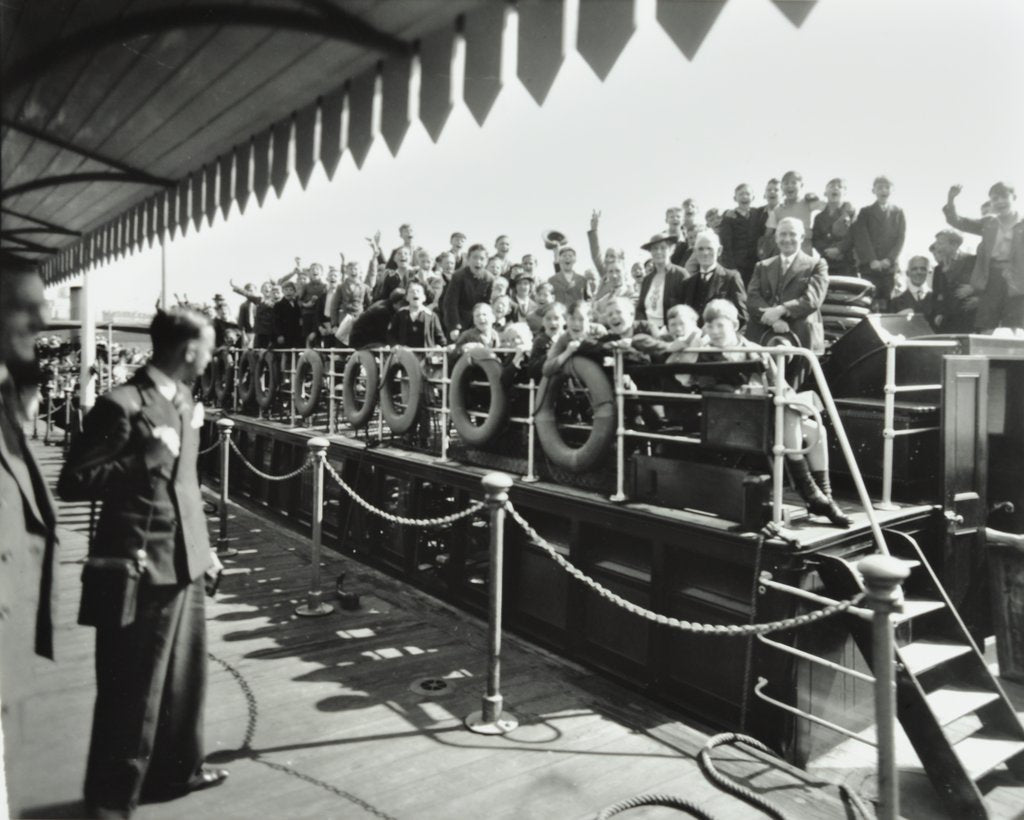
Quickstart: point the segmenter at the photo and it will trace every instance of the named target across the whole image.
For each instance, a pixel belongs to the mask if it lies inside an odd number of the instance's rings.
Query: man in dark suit
[[[786,217],[781,220],[776,228],[775,241],[780,253],[760,263],[756,266],[747,291],[747,305],[749,313],[745,336],[758,345],[773,333],[782,334],[793,332],[802,346],[819,354],[824,351],[823,323],[820,311],[828,286],[828,268],[823,258],[810,256],[800,250],[805,231],[802,220]]]
[[[451,340],[456,340],[463,330],[473,326],[472,314],[475,305],[482,302],[489,303],[494,277],[486,270],[487,252],[483,245],[473,244],[467,252],[467,265],[454,273],[440,300],[440,313],[443,325]]]
[[[891,313],[911,313],[922,315],[934,328],[935,299],[933,291],[928,286],[927,281],[931,266],[929,261],[926,257],[918,255],[911,258],[908,263],[907,274],[909,280],[907,289],[890,301],[889,309]]]
[[[220,572],[219,562],[210,548],[196,465],[203,406],[193,404],[187,387],[206,367],[213,353],[213,330],[205,316],[184,306],[157,313],[151,325],[153,360],[130,381],[98,398],[70,452],[57,487],[66,501],[97,500],[103,503],[89,556],[138,560],[143,569],[133,624],[98,626],[96,634],[97,695],[85,787],[86,806],[94,817],[130,816],[141,797],[166,798],[223,782],[228,772],[205,767],[202,734],[206,671],[204,581]]]
[[[743,327],[747,320],[747,296],[741,275],[738,271],[725,268],[717,262],[722,251],[718,235],[713,231],[709,230],[699,233],[694,241],[693,255],[697,265],[697,270],[685,283],[685,303],[692,307],[699,317],[703,316],[704,308],[712,299],[725,299],[733,303],[737,308],[739,327]]]
[[[650,322],[656,332],[660,332],[667,324],[667,314],[670,308],[677,304],[685,303],[685,283],[689,275],[686,269],[673,264],[669,261],[676,239],[667,233],[655,235],[641,247],[651,253],[652,269],[642,280],[637,303],[636,318]]]
[[[35,344],[37,335],[45,326],[43,315],[45,301],[42,280],[32,269],[4,254],[0,262],[0,699],[4,745],[8,760],[18,755],[30,729],[26,722],[24,703],[34,690],[33,654],[53,659],[54,578],[56,566],[56,518],[50,493],[25,440],[22,424],[30,414],[29,405],[37,400]],[[12,816],[18,816],[22,807],[15,783],[10,783],[9,808]]]

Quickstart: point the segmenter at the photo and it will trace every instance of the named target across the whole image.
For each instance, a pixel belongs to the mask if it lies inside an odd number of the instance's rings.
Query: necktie
[[[176,410],[181,421],[182,429],[191,423],[191,409],[192,403],[190,398],[183,387],[179,385],[172,400],[172,403]]]

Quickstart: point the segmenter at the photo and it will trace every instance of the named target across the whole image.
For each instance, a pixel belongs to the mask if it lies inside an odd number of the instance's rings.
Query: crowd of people
[[[417,244],[411,224],[399,226],[400,243],[386,254],[378,232],[370,238],[368,262],[342,255],[340,267],[296,264],[288,274],[264,282],[230,286],[244,300],[236,314],[219,293],[207,311],[214,322],[218,345],[265,348],[395,345],[415,347],[475,343],[485,322],[475,315],[482,304],[489,308],[485,338],[498,344],[506,328],[519,340],[545,333],[545,315],[558,304],[570,315],[584,310],[595,330],[607,325],[609,309],[624,299],[631,302],[636,319],[648,322],[657,334],[667,330],[669,310],[680,304],[691,307],[700,326],[705,306],[721,297],[735,304],[745,337],[759,343],[771,334],[791,334],[812,350],[822,351],[820,306],[831,276],[859,277],[874,285],[874,311],[922,314],[937,332],[964,333],[1024,327],[1024,228],[1015,209],[1015,189],[1002,181],[993,185],[978,217],[961,216],[955,205],[960,186],[951,187],[944,210],[948,226],[938,230],[928,252],[912,255],[902,268],[907,216],[892,200],[893,181],[884,175],[873,180],[874,202],[859,208],[850,203],[843,179],[828,181],[823,197],[805,193],[802,175],[792,170],[766,184],[763,205],[756,205],[750,184],[736,185],[732,208],[703,211],[691,197],[666,209],[664,229],[638,246],[646,255],[628,265],[625,249],[601,247],[601,212],[592,212],[586,246],[592,265],[580,271],[578,246],[557,234],[548,244],[553,256],[549,267],[534,252],[515,257],[509,235],[499,235],[492,246],[468,244],[464,233],[452,233],[448,247],[436,254]],[[963,252],[964,232],[982,237],[976,254]],[[778,240],[781,228],[790,247],[796,235],[797,249],[789,255]],[[776,289],[777,273],[784,273],[785,287]],[[774,270],[772,260],[781,260],[786,271]]]

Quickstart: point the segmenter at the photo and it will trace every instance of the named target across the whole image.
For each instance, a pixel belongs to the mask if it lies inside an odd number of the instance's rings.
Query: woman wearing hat
[[[638,298],[636,317],[648,321],[658,333],[667,323],[667,312],[672,306],[685,302],[685,282],[689,275],[685,269],[671,263],[669,258],[676,241],[674,237],[665,233],[655,235],[641,247],[650,253],[653,269],[644,277]]]
[[[529,316],[536,310],[538,306],[532,295],[534,280],[532,274],[526,272],[520,264],[513,264],[509,271],[512,284],[510,322],[527,322]]]

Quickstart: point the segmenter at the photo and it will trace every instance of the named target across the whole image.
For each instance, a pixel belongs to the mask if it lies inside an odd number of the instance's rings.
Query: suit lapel
[[[182,430],[182,421],[172,402],[164,398],[144,368],[136,378],[136,385],[139,390],[142,404],[141,414],[152,427],[169,426],[176,430],[180,434]]]
[[[773,295],[780,294],[782,289],[782,256],[776,256],[769,262],[770,266],[768,274],[771,287],[771,291]]]
[[[54,521],[53,506],[48,496],[48,491],[41,475],[37,471],[33,481],[34,462],[30,463],[32,457],[22,439],[22,433],[16,425],[13,409],[9,404],[14,398],[14,390],[8,381],[3,387],[2,407],[0,405],[0,424],[3,428],[0,432],[0,460],[17,483],[28,509],[41,525],[45,527]],[[36,489],[37,485],[44,494],[44,499],[37,499]],[[20,449],[21,453],[14,451],[8,442]]]
[[[807,268],[808,257],[803,253],[798,251],[793,260],[788,270],[785,274],[781,276],[778,292],[781,295],[788,284],[802,273]],[[780,258],[780,272],[781,270],[781,256]]]

